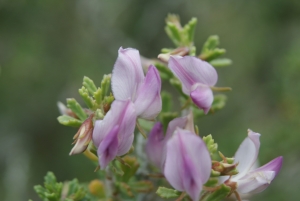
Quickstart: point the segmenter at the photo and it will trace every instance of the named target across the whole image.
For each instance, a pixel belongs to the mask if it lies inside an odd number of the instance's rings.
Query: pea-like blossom
[[[210,64],[195,57],[189,56],[183,56],[185,57],[177,56],[171,56],[168,65],[171,70],[175,75],[182,83],[182,89],[184,93],[190,96],[192,100],[199,108],[203,109],[204,113],[207,114],[213,102],[214,97],[211,88],[216,84],[218,79],[218,75],[215,69]]]
[[[130,100],[125,101],[115,100],[112,104],[110,109],[106,115],[103,120],[96,120],[93,135],[93,142],[97,148],[97,152],[101,169],[104,169],[108,164],[111,161],[117,156],[123,155],[127,153],[131,147],[134,137],[133,133],[135,128],[136,120],[136,115],[135,108],[133,104]]]
[[[168,126],[166,133],[166,135],[164,135],[163,126],[160,122],[157,122],[152,129],[149,134],[148,139],[146,146],[146,152],[149,159],[151,163],[162,170],[164,166],[166,154],[166,145],[167,141],[171,138],[174,132],[177,127],[181,128],[185,128],[186,127],[188,118],[186,117],[180,117],[182,118],[177,118],[171,121]]]
[[[277,175],[281,169],[283,157],[281,156],[274,159],[265,165],[258,168],[255,168],[257,157],[259,152],[260,144],[260,134],[252,131],[248,129],[248,137],[243,141],[235,154],[235,158],[234,162],[238,164],[237,168],[239,172],[237,175],[231,177],[229,181],[237,183],[237,192],[242,196],[248,194],[253,194],[258,193],[266,189]]]
[[[120,48],[117,60],[115,63],[112,75],[112,88],[113,94],[116,100],[126,100],[130,99],[134,104],[137,116],[140,118],[151,120],[155,118],[161,110],[162,104],[160,93],[161,87],[161,81],[159,73],[155,66],[151,65],[149,67],[146,76],[144,76],[139,51],[135,49],[129,48],[126,49]]]
[[[201,138],[195,134],[190,131],[177,128],[173,135],[166,145],[166,159],[164,169],[164,174],[169,183],[176,189],[180,191],[184,191],[195,201],[199,200],[202,187],[208,180],[210,176],[211,170],[211,160],[209,152],[205,144]]]

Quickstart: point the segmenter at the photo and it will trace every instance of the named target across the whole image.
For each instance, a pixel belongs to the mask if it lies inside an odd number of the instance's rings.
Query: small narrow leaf
[[[101,83],[102,96],[102,100],[103,100],[105,96],[109,95],[109,92],[111,80],[111,74],[107,74],[109,75],[104,75],[102,80]]]
[[[88,107],[89,108],[93,110],[95,109],[95,101],[90,97],[87,89],[83,86],[80,90],[79,88],[79,93],[82,98],[83,99],[85,103]]]
[[[176,190],[163,187],[159,187],[157,191],[156,190],[156,194],[157,194],[162,198],[168,199],[171,198],[175,198],[180,196],[181,192],[180,192]]]
[[[231,188],[230,187],[223,184],[222,184],[219,189],[210,194],[204,198],[204,201],[212,201],[221,200],[227,197],[231,191]]]
[[[219,37],[216,35],[211,35],[213,36],[209,36],[209,37],[206,41],[203,46],[202,53],[205,53],[215,49],[219,44]]]
[[[69,99],[67,99],[67,107],[71,109],[76,115],[80,120],[84,121],[87,117],[87,115],[82,108],[78,102],[73,98]]]
[[[212,66],[217,67],[223,67],[228,66],[232,64],[232,60],[225,58],[221,58],[219,59],[215,59],[209,62]]]
[[[92,80],[89,78],[85,76],[84,75],[83,82],[83,86],[87,89],[90,94],[93,94],[97,89],[97,88],[94,83],[93,80]]]
[[[129,185],[132,190],[137,192],[144,193],[148,193],[152,191],[153,189],[153,183],[151,181],[143,180],[145,181],[130,182]]]
[[[171,22],[167,22],[167,24],[165,28],[165,30],[170,39],[171,39],[176,46],[180,46],[181,39],[181,35],[180,31],[177,26],[173,23]]]
[[[63,116],[60,116],[57,118],[59,123],[66,126],[79,127],[80,127],[83,122],[84,121],[81,121],[72,117],[65,115],[61,115]]]
[[[189,22],[189,23],[185,25],[183,29],[184,29],[184,31],[187,36],[187,40],[188,44],[186,45],[190,45],[193,44],[194,36],[195,28],[197,24],[197,18],[192,18]]]
[[[93,96],[97,104],[100,105],[102,101],[102,91],[99,87],[94,93]]]

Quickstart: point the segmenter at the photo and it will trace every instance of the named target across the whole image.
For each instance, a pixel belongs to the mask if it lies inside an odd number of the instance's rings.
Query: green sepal
[[[219,179],[220,178],[215,177],[213,178],[209,178],[209,179],[204,185],[204,186],[209,187],[214,187],[218,185]]]
[[[115,164],[116,160],[112,161],[114,162],[109,163],[109,166],[112,171],[117,175],[119,176],[123,176],[124,175],[124,171],[117,165],[116,166],[116,162]]]
[[[129,183],[129,185],[132,190],[136,192],[143,193],[148,193],[152,191],[154,187],[152,182],[148,180],[144,180],[140,181],[133,181]]]
[[[57,119],[59,123],[66,126],[79,127],[80,127],[83,122],[84,121],[81,121],[70,116],[64,115],[60,116]]]
[[[155,67],[157,68],[160,73],[160,75],[163,80],[167,80],[173,77],[174,77],[172,72],[171,71],[168,67],[161,63],[157,63],[159,62],[155,63]]]
[[[107,74],[109,75],[104,75],[102,80],[101,83],[102,96],[102,100],[103,100],[105,96],[109,95],[109,91],[111,82],[111,74]]]
[[[84,111],[80,105],[74,98],[69,98],[71,99],[67,99],[67,107],[71,109],[76,115],[79,119],[83,121],[86,120],[87,116],[87,115]]]
[[[79,88],[79,93],[82,98],[87,106],[92,110],[95,110],[96,107],[95,102],[89,95],[88,90],[83,86],[80,90]]]
[[[44,187],[43,187],[40,185],[33,186],[35,191],[39,196],[39,197],[45,201],[60,201],[61,194],[63,186],[64,185],[60,182],[58,183],[55,176],[52,172],[47,172],[46,176],[44,178]]]
[[[207,135],[209,136],[205,136],[204,135],[203,140],[205,143],[211,156],[212,156],[216,153],[218,148],[218,144],[214,142],[214,139],[213,139],[211,134]]]
[[[223,67],[228,66],[232,64],[232,60],[231,60],[227,58],[220,58],[218,59],[211,60],[209,63],[213,66],[216,67]]]
[[[104,115],[102,111],[100,110],[102,109],[97,109],[95,112],[95,119],[98,120],[102,120],[104,117]]]
[[[92,80],[89,78],[85,76],[84,75],[83,81],[83,85],[88,91],[92,96],[94,93],[97,89],[97,88],[94,83],[93,80]]]
[[[234,162],[234,158],[227,158],[226,156],[227,163],[229,164],[233,164]]]
[[[230,187],[223,184],[221,184],[219,189],[211,193],[204,197],[203,201],[215,201],[222,200],[228,196],[231,191],[231,188]]]
[[[156,190],[156,194],[160,196],[161,198],[165,198],[166,199],[179,197],[181,194],[181,192],[173,189],[171,189],[164,187],[159,187],[157,191]]]
[[[102,100],[102,91],[99,87],[93,94],[93,96],[95,100],[95,101],[99,106],[101,104]]]

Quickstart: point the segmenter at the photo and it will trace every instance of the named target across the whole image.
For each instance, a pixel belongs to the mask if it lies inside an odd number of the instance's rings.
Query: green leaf
[[[219,59],[215,59],[209,62],[212,66],[217,67],[223,67],[228,66],[232,64],[232,60],[225,58],[221,58]]]
[[[230,187],[223,184],[221,186],[220,184],[220,189],[217,190],[212,193],[208,194],[204,199],[203,201],[218,201],[223,199],[227,197],[231,191],[231,188]]]
[[[162,78],[162,79],[167,80],[173,77],[174,77],[173,74],[170,69],[165,66],[164,64],[160,63],[156,62],[158,63],[155,63],[155,65],[158,70],[159,71]]]
[[[79,88],[79,93],[80,95],[83,99],[85,103],[88,107],[89,108],[92,110],[95,110],[96,107],[95,102],[89,95],[88,90],[83,86],[80,90]]]
[[[93,96],[97,104],[100,105],[102,101],[102,91],[99,87],[93,94]]]
[[[102,96],[102,100],[103,100],[105,96],[109,95],[109,92],[111,80],[111,74],[107,74],[109,75],[104,75],[102,80],[101,83]]]
[[[94,83],[93,80],[92,80],[89,78],[85,76],[84,75],[83,82],[83,86],[87,89],[89,93],[93,95],[94,93],[95,91],[96,93],[97,88]]]
[[[165,29],[166,32],[169,37],[173,42],[176,46],[180,46],[181,40],[181,35],[180,31],[177,26],[173,23],[171,22],[167,22]]]
[[[73,98],[69,99],[67,99],[67,107],[71,109],[76,115],[80,120],[84,121],[87,117],[87,115],[82,108],[78,102]]]
[[[163,112],[165,113],[160,113],[160,118],[162,123],[164,127],[164,131],[168,130],[167,129],[167,125],[168,127],[169,122],[178,117],[178,113],[176,112]]]
[[[66,126],[79,127],[80,127],[83,122],[84,121],[81,121],[72,117],[65,115],[61,115],[63,116],[60,116],[57,118],[59,123]]]
[[[138,169],[140,165],[139,166],[138,160],[134,157],[126,155],[122,159],[127,165],[121,164],[121,162],[117,161],[115,163],[118,169],[120,169],[123,173],[119,179],[120,180],[127,183],[132,176],[134,176]],[[127,166],[128,164],[130,166]]]
[[[197,24],[197,18],[193,18],[188,22],[189,23],[185,25],[183,29],[184,33],[187,37],[187,45],[191,45],[193,44],[194,36],[195,28]]]
[[[79,183],[77,179],[73,179],[72,181],[68,182],[68,198],[69,198],[75,201],[81,201],[85,196],[87,192],[86,191]]]
[[[210,135],[206,136],[203,137],[203,141],[204,141],[208,149],[208,152],[209,150],[211,156],[212,156],[216,153],[218,148],[218,144],[214,142],[214,138],[213,140],[211,133]]]
[[[219,179],[218,177],[213,177],[215,178],[209,178],[209,179],[204,185],[207,187],[214,187],[218,185]]]
[[[211,112],[213,112],[223,109],[225,107],[227,99],[227,96],[223,94],[218,94],[214,96],[214,100],[211,108]]]
[[[153,183],[151,181],[145,180],[143,181],[138,181],[130,182],[129,185],[132,190],[136,192],[144,193],[148,193],[152,191],[153,189]]]
[[[203,46],[202,53],[205,53],[215,49],[219,44],[219,37],[216,35],[211,35],[213,36],[209,36],[209,37],[206,41]]]
[[[175,198],[180,196],[181,192],[180,192],[176,190],[163,187],[159,187],[157,191],[156,190],[156,194],[157,194],[162,198],[168,199],[171,198]]]

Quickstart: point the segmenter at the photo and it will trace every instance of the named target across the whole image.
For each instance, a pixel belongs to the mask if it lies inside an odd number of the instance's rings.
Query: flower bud
[[[72,148],[72,149],[69,155],[72,155],[81,153],[85,151],[88,146],[88,145],[92,138],[93,128],[93,122],[92,120],[94,115],[93,114],[89,116],[89,118],[84,121],[80,127],[78,131],[73,138],[75,141],[72,143],[76,145]]]

